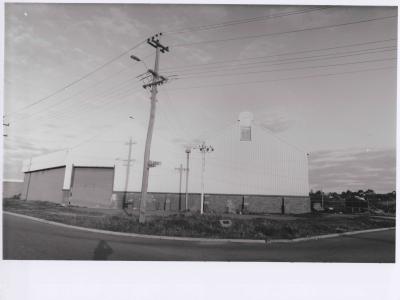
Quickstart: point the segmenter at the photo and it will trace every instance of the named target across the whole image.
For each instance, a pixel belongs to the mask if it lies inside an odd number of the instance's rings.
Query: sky
[[[22,161],[31,157],[64,149],[81,149],[82,155],[114,159],[126,153],[125,143],[137,128],[146,129],[149,107],[149,92],[143,89],[139,76],[154,66],[154,49],[144,41],[158,32],[163,32],[161,43],[170,47],[169,52],[160,55],[160,73],[171,79],[159,88],[155,134],[179,146],[206,138],[235,122],[242,111],[252,112],[256,123],[278,137],[309,153],[309,173],[310,189],[339,192],[344,190],[373,189],[378,192],[389,192],[395,189],[397,24],[397,9],[392,7],[356,7],[221,5],[61,4],[6,4],[5,8],[4,110],[7,136],[4,140],[4,179],[22,179]],[[141,62],[130,59],[130,54],[139,57]]]

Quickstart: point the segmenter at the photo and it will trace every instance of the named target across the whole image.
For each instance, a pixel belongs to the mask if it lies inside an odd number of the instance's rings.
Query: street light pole
[[[204,212],[204,185],[205,165],[205,154],[214,151],[214,148],[211,146],[207,146],[204,141],[202,144],[196,147],[196,149],[198,149],[201,151],[202,155],[202,169],[201,182],[201,186],[200,213],[203,214]]]

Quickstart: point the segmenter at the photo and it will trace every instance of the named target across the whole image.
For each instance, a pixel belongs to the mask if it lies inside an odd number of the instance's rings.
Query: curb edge
[[[293,243],[305,241],[324,239],[337,237],[349,235],[353,235],[372,232],[376,232],[396,229],[396,227],[379,228],[355,231],[321,235],[291,239],[256,240],[252,239],[219,239],[205,238],[183,237],[169,236],[147,235],[143,234],[119,232],[83,227],[61,223],[21,214],[5,211],[2,213],[31,220],[46,224],[84,231],[96,233],[138,238],[142,238],[164,240],[186,241],[195,242],[222,243],[220,242],[231,243],[244,243],[263,244],[286,243]]]

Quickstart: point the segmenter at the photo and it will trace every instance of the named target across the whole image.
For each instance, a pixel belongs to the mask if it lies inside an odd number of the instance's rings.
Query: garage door
[[[63,199],[63,192],[62,192],[65,170],[65,166],[57,168],[42,170],[26,173],[24,183],[24,188],[23,193],[27,196],[23,197],[29,200],[37,200],[61,203]]]
[[[73,205],[91,207],[101,207],[106,208],[111,207],[111,197],[113,189],[114,172],[114,168],[92,167],[74,167],[73,171],[72,180],[70,202]]]

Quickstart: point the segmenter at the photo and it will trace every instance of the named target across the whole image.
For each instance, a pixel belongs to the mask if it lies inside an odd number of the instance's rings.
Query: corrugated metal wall
[[[308,196],[309,191],[308,174],[308,159],[305,152],[283,141],[259,126],[253,125],[251,141],[240,141],[240,129],[238,124],[217,133],[206,140],[207,145],[212,145],[216,151],[206,154],[205,192],[215,194],[264,195]],[[159,147],[155,142],[151,156],[151,160],[160,160],[162,164],[150,170],[149,185],[149,192],[164,192],[175,193],[179,192],[179,173],[176,169],[181,163],[186,166],[184,147],[176,145],[175,149],[169,149],[165,147]],[[190,168],[189,189],[190,193],[201,193],[201,164],[202,158],[199,150],[193,149],[190,158]],[[140,191],[142,171],[142,150],[137,144],[137,149],[134,153],[135,161],[131,170],[129,191]],[[116,191],[122,191],[125,177],[125,168],[116,165]],[[183,174],[182,186],[185,187],[185,174]]]
[[[114,168],[76,167],[73,168],[70,202],[72,205],[92,207],[101,207],[108,208],[112,206],[111,197],[113,189],[114,173]]]
[[[309,191],[308,174],[308,160],[305,152],[279,139],[265,129],[255,125],[252,126],[251,141],[240,141],[240,132],[239,123],[219,132],[206,139],[206,143],[214,147],[215,151],[206,155],[205,188],[205,193],[224,194],[257,195],[279,195],[308,196]],[[186,166],[186,156],[184,146],[170,143],[168,148],[156,137],[152,146],[151,159],[162,161],[161,165],[150,169],[149,186],[149,192],[174,193],[179,193],[179,173],[176,169],[181,163]],[[137,143],[133,152],[134,163],[132,164],[128,189],[130,191],[140,191],[143,161],[143,145]],[[190,158],[190,168],[189,189],[190,193],[201,193],[201,151],[193,149]],[[124,191],[126,168],[117,164],[114,191]],[[185,174],[183,174],[182,186],[185,187]]]
[[[206,142],[215,147],[215,151],[206,155],[206,174],[205,185],[208,193],[225,193],[251,195],[279,195],[308,196],[309,189],[308,178],[308,167],[307,156],[305,152],[296,148],[288,143],[278,138],[261,127],[253,125],[251,141],[240,141],[240,133],[239,126],[235,126],[210,139]],[[200,155],[197,150],[192,157],[200,161]],[[199,177],[200,173],[199,167],[193,171],[198,173],[193,175]],[[195,161],[193,166],[197,167]]]
[[[37,200],[53,202],[57,203],[61,203],[63,199],[63,195],[62,190],[64,178],[65,171],[65,167],[59,167],[61,168],[56,168],[25,173],[24,183],[22,195],[22,199],[31,200]]]

